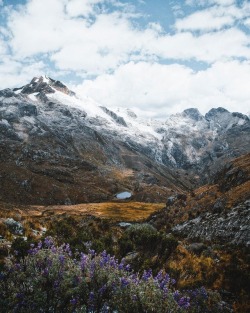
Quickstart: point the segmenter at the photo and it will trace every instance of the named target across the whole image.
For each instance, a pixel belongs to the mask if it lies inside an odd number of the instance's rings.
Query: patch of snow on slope
[[[159,121],[158,121],[151,119],[145,119],[137,117],[136,116],[132,111],[127,109],[122,108],[118,108],[114,110],[116,114],[124,118],[125,122],[126,122],[130,129],[134,130],[135,134],[143,134],[152,136],[160,141],[162,139],[163,135],[156,132],[155,129],[163,124]]]
[[[57,100],[63,104],[68,106],[71,107],[77,108],[86,112],[89,117],[101,117],[104,115],[106,115],[100,107],[99,109],[99,107],[95,101],[91,99],[86,97],[86,98],[75,96],[71,96],[61,92],[54,89],[55,93],[46,95],[50,98]]]
[[[37,100],[36,96],[40,93],[38,92],[30,94],[27,96],[33,101],[37,101]]]
[[[50,84],[51,81],[50,80],[46,75],[44,75],[42,76],[42,79],[44,83]],[[37,82],[37,80],[35,82]],[[39,79],[38,79],[39,80]]]
[[[126,110],[115,110],[114,112],[119,116],[123,117],[128,127],[124,127],[119,125],[107,114],[102,110],[98,103],[91,99],[87,97],[71,96],[63,93],[54,89],[55,93],[46,95],[51,99],[54,99],[67,106],[77,108],[87,113],[87,119],[91,120],[94,124],[96,118],[96,125],[92,125],[97,128],[99,127],[103,128],[105,125],[105,128],[113,131],[117,131],[122,134],[128,137],[136,138],[140,143],[151,141],[156,139],[157,141],[162,139],[162,135],[156,132],[153,127],[154,123],[152,121],[139,118],[135,118],[127,113]],[[98,122],[101,123],[98,126]]]
[[[1,119],[0,122],[0,124],[7,126],[10,126],[9,122],[5,119]]]
[[[14,91],[15,94],[20,94],[23,89],[24,88],[20,88],[20,89]]]

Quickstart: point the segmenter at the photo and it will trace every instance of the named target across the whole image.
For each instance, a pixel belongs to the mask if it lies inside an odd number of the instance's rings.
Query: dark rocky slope
[[[211,184],[204,185],[186,194],[173,194],[167,201],[166,208],[154,216],[150,219],[151,223],[159,229],[164,228],[167,232],[172,230],[184,237],[188,237],[208,241],[213,237],[212,241],[225,242],[227,235],[234,244],[241,244],[242,241],[246,246],[249,239],[249,228],[243,225],[247,226],[249,219],[250,181],[250,154],[246,154],[229,162],[216,173]],[[237,230],[242,231],[242,235],[246,234],[244,239],[237,235]],[[191,225],[193,225],[193,229],[191,234]],[[229,235],[230,230],[233,232]],[[216,236],[218,230],[218,238]]]

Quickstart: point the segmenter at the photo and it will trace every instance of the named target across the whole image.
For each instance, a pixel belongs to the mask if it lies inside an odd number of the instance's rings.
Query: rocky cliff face
[[[174,234],[179,235],[193,241],[199,241],[216,243],[225,244],[240,245],[250,247],[250,199],[241,204],[228,210],[224,210],[219,213],[213,213],[209,212],[202,214],[198,217],[194,219],[189,220],[185,223],[176,225],[172,230]]]
[[[239,113],[231,113],[221,108],[211,110],[206,116],[202,116],[197,109],[189,109],[180,114],[169,116],[165,122],[141,119],[129,110],[118,108],[114,110],[100,106],[89,98],[80,98],[60,82],[47,77],[34,78],[28,85],[18,88],[1,90],[0,96],[0,200],[11,202],[46,204],[59,203],[66,204],[111,199],[117,191],[132,190],[134,199],[142,201],[164,201],[173,191],[183,192],[192,188],[200,182],[199,176],[208,179],[219,166],[213,168],[218,160],[223,160],[246,153],[250,148],[249,140],[250,124],[248,117]]]

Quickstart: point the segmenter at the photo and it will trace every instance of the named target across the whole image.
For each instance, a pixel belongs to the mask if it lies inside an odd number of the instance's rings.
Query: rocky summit
[[[204,116],[195,108],[188,109],[181,113],[169,116],[162,120],[149,120],[138,117],[131,110],[122,108],[111,109],[100,105],[89,98],[80,97],[60,82],[44,76],[37,78],[33,78],[29,84],[19,88],[0,90],[0,200],[14,203],[41,204],[72,204],[86,202],[93,202],[113,199],[118,192],[128,191],[132,193],[133,199],[141,201],[163,201],[174,192],[184,192],[210,180],[213,175],[227,160],[249,152],[250,148],[250,124],[249,117],[240,113],[232,113],[222,108],[212,109]]]

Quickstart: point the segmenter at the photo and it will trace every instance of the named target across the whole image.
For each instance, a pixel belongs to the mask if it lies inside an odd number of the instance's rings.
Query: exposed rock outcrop
[[[250,199],[241,204],[228,210],[224,210],[220,213],[213,213],[207,212],[194,219],[189,220],[185,223],[176,225],[172,230],[174,234],[179,235],[187,239],[192,240],[199,240],[205,242],[209,242],[225,244],[241,245],[243,246],[250,247]]]

